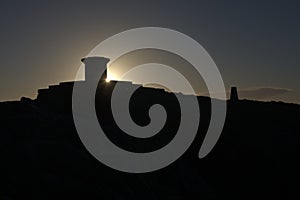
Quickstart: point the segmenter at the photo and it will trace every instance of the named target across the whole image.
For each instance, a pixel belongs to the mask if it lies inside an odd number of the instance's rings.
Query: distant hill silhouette
[[[0,199],[227,199],[297,199],[300,195],[299,174],[300,132],[299,124],[300,116],[300,105],[275,102],[262,102],[237,99],[237,93],[235,101],[227,101],[228,111],[225,126],[220,139],[211,153],[203,159],[198,159],[198,152],[209,123],[210,111],[210,97],[198,97],[201,113],[200,129],[194,143],[181,158],[169,166],[161,170],[146,174],[127,174],[110,169],[93,158],[84,147],[77,134],[73,121],[71,109],[71,98],[73,82],[68,82],[39,91],[38,97],[34,100],[23,98],[19,101],[0,103],[1,137],[0,143],[1,163],[1,180]],[[176,133],[180,116],[180,109],[174,94],[161,90],[141,87],[134,94],[130,103],[130,110],[133,120],[140,125],[146,125],[149,121],[147,113],[150,105],[161,103],[166,108],[168,115],[167,121],[161,132],[149,139],[138,139],[127,135],[118,128],[113,120],[110,108],[110,95],[116,82],[107,84],[100,80],[99,88],[106,84],[106,93],[99,90],[96,96],[96,108],[99,120],[109,139],[117,145],[128,150],[138,152],[146,152],[161,148],[171,140]]]

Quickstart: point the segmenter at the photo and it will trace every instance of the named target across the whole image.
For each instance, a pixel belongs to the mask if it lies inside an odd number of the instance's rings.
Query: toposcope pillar
[[[110,59],[103,57],[88,57],[86,58],[82,58],[81,60],[85,65],[85,81],[97,81],[101,82],[106,80],[107,76],[107,64],[110,60]],[[101,78],[97,76],[95,76],[95,73],[100,71],[103,71]]]
[[[231,101],[238,101],[239,99],[238,98],[238,94],[237,87],[231,87],[231,91],[230,98]]]

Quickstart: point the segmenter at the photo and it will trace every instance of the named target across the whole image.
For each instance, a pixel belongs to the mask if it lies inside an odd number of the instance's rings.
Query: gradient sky
[[[86,55],[99,43],[110,36],[128,29],[149,26],[156,26],[174,29],[186,34],[195,39],[207,50],[219,68],[222,75],[227,89],[232,85],[237,85],[241,95],[246,98],[270,100],[277,100],[300,103],[300,86],[299,82],[300,70],[300,61],[299,57],[300,49],[300,1],[239,1],[224,0],[216,1],[187,1],[145,1],[141,0],[135,1],[47,1],[43,0],[29,1],[15,1],[3,0],[0,7],[0,23],[1,27],[0,38],[1,63],[0,74],[1,79],[0,90],[0,101],[19,99],[23,96],[35,98],[37,90],[62,81],[73,80],[80,63],[80,59]]]

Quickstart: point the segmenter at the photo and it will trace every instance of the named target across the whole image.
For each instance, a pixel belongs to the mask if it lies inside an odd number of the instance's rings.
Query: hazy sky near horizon
[[[147,1],[143,0],[129,1],[66,1],[47,1],[43,0],[27,1],[13,1],[3,0],[0,7],[0,23],[1,27],[0,38],[1,65],[0,72],[1,81],[0,88],[0,101],[20,99],[24,95],[35,99],[37,89],[46,87],[51,84],[56,84],[63,81],[74,80],[81,58],[87,55],[95,46],[108,37],[131,28],[151,26],[170,28],[188,35],[198,41],[209,53],[217,65],[222,75],[227,89],[232,85],[237,85],[243,97],[247,98],[269,100],[277,100],[300,103],[300,86],[299,82],[300,70],[300,61],[299,57],[300,49],[300,1],[249,1],[238,0],[234,1],[215,1],[211,0],[203,1],[170,1]]]

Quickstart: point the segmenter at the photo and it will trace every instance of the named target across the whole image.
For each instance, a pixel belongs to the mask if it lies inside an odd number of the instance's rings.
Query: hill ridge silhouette
[[[145,174],[127,174],[113,170],[100,163],[89,154],[82,144],[76,132],[72,116],[71,105],[72,83],[63,83],[48,90],[40,90],[39,96],[33,100],[24,97],[19,101],[0,103],[1,137],[1,183],[0,198],[17,199],[55,199],[63,199],[70,198],[77,199],[88,198],[123,199],[184,199],[191,198],[214,199],[226,198],[237,199],[269,198],[278,199],[294,199],[299,193],[300,166],[298,160],[300,149],[299,121],[300,117],[300,105],[278,102],[264,102],[248,100],[227,100],[228,110],[225,125],[220,139],[210,154],[203,159],[199,159],[197,155],[208,126],[210,117],[210,97],[197,97],[201,111],[200,126],[196,139],[186,153],[178,160],[169,166],[156,172]],[[128,151],[141,152],[146,152],[161,148],[171,140],[176,133],[180,116],[180,111],[174,94],[157,89],[140,87],[133,95],[129,107],[133,120],[140,125],[146,125],[149,121],[147,114],[149,106],[159,102],[167,109],[168,117],[167,121],[161,132],[149,139],[135,139],[121,132],[112,118],[110,108],[110,95],[115,82],[108,83],[100,82],[99,88],[106,84],[105,93],[100,89],[96,96],[96,106],[99,122],[112,142]]]

